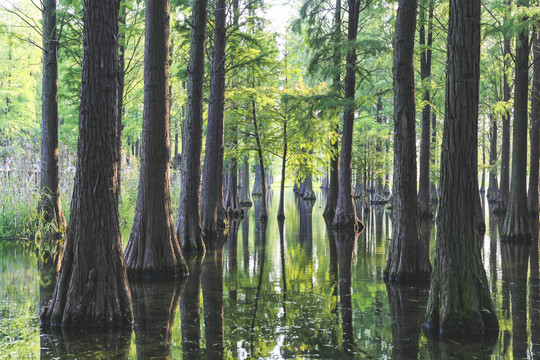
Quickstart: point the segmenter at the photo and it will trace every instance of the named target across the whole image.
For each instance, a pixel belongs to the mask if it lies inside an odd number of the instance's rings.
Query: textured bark
[[[223,201],[223,181],[224,131],[225,76],[226,10],[226,0],[216,0],[214,16],[215,21],[214,32],[214,42],[208,111],[208,117],[203,175],[202,176],[201,207],[202,229],[205,242],[216,241],[218,228],[223,228],[227,218]]]
[[[451,0],[449,14],[449,32],[448,37],[446,103],[441,165],[441,192],[436,243],[436,250],[426,317],[426,325],[432,333],[453,336],[469,334],[485,334],[489,332],[497,333],[499,328],[490,293],[486,274],[482,264],[481,251],[475,208],[475,196],[478,192],[477,169],[477,144],[480,59],[480,19],[481,9],[479,0],[464,2],[457,0]]]
[[[388,281],[403,282],[409,282],[428,281],[431,271],[431,267],[429,259],[429,248],[422,242],[416,183],[416,150],[414,72],[413,63],[417,5],[417,0],[400,0],[398,6],[394,46],[394,63],[393,67],[394,81],[394,164],[393,234],[390,245],[384,276]]]
[[[328,186],[327,200],[323,214],[326,219],[334,219],[337,203],[339,184],[339,158],[339,147],[338,140],[336,139],[332,142],[331,146],[334,152],[330,159],[330,180]],[[334,25],[334,43],[337,44],[341,43],[342,31],[341,6],[342,8],[341,0],[336,0],[335,6]],[[341,71],[337,71],[341,62],[339,48],[335,46],[333,57],[333,64],[336,68],[336,74],[333,80],[333,89],[339,97],[341,94]],[[336,135],[339,134],[339,124],[336,124]]]
[[[117,198],[118,185],[117,180],[119,155],[116,144],[118,133],[117,111],[118,63],[118,22],[119,0],[84,1],[83,54],[77,164],[72,202],[70,222],[60,272],[51,302],[42,311],[42,322],[46,324],[79,327],[132,325],[131,297],[122,255]]]
[[[528,69],[529,45],[529,35],[527,29],[523,29],[517,36],[515,64],[514,117],[513,130],[512,163],[511,184],[507,209],[502,233],[501,234],[501,240],[511,242],[526,242],[531,240],[531,234],[528,219],[526,184],[527,160],[527,145],[528,111],[527,107],[528,93]],[[520,0],[519,5],[528,7],[528,0]]]
[[[225,207],[230,218],[238,217],[241,216],[241,209],[238,198],[238,189],[237,172],[238,174],[237,165],[237,159],[231,159],[227,171],[227,182],[225,200]]]
[[[123,124],[122,124],[124,108],[123,104],[124,102],[125,73],[125,49],[124,45],[125,41],[125,32],[119,30],[119,70],[118,76],[119,80],[118,87],[118,110],[117,114],[118,128],[117,149],[119,156],[118,188],[118,196],[120,196],[121,188],[122,162],[122,136]],[[125,27],[126,23],[126,6],[121,3],[120,9],[119,24]]]
[[[259,163],[256,167],[254,183],[252,193],[253,196],[261,196],[262,194],[262,189],[261,172],[260,165]]]
[[[530,158],[529,181],[528,197],[527,202],[529,215],[536,218],[538,217],[539,207],[539,170],[540,122],[540,94],[540,40],[537,32],[535,32],[533,42],[533,54],[534,58],[533,69],[533,82],[531,108],[531,115],[530,146]]]
[[[345,98],[346,102],[343,118],[343,127],[341,151],[338,197],[335,214],[333,221],[333,225],[336,229],[347,230],[353,230],[356,225],[359,221],[356,214],[352,196],[352,153],[353,131],[354,115],[355,109],[354,102],[355,86],[356,58],[356,48],[351,46],[347,52],[346,60],[345,91]],[[358,29],[358,20],[360,8],[360,0],[347,0],[349,17],[348,26],[348,41],[352,42],[356,41]]]
[[[184,283],[176,282],[165,283],[148,282],[138,283],[131,283],[130,286],[132,292],[134,319],[134,327],[137,356],[138,359],[148,359],[152,358],[169,359],[171,351],[171,341],[174,321]]]
[[[242,178],[241,184],[242,182],[240,201],[240,206],[247,207],[252,206],[252,202],[250,198],[250,180],[248,156],[244,156],[242,164],[241,176]]]
[[[300,193],[304,200],[314,200],[316,199],[313,187],[311,175],[307,175],[302,183],[301,190],[300,188]]]
[[[57,232],[61,233],[65,231],[67,226],[63,212],[60,197],[58,157],[59,153],[58,144],[58,61],[57,57],[58,47],[58,42],[56,26],[56,0],[43,0],[43,8],[42,43],[43,47],[42,88],[42,123],[40,165],[40,197],[39,210],[44,220],[54,224]]]
[[[393,320],[392,323],[392,359],[417,359],[418,357],[420,332],[422,327],[424,311],[426,304],[426,300],[427,290],[420,287],[413,287],[394,284],[387,284],[386,287],[390,311]]]
[[[420,208],[420,216],[433,217],[433,212],[430,191],[430,149],[431,145],[430,140],[430,125],[431,119],[430,90],[427,86],[431,75],[431,66],[433,34],[432,30],[433,26],[433,1],[429,0],[429,6],[427,42],[426,39],[426,18],[425,14],[426,10],[422,7],[420,11],[421,22],[419,32],[419,43],[422,48],[420,57],[421,69],[421,78],[423,85],[427,87],[424,90],[423,100],[425,103],[422,110],[422,126],[420,150],[419,184],[418,193],[418,201]]]
[[[200,294],[201,272],[204,255],[192,256],[186,258],[189,269],[189,277],[182,294],[180,301],[181,322],[182,344],[182,350],[185,357],[196,360],[201,358],[200,349],[201,345],[200,322]]]
[[[431,128],[432,132],[431,144],[432,148],[432,154],[431,158],[432,164],[431,164],[435,169],[436,165],[436,159],[438,158],[437,153],[437,129],[436,112],[433,111],[431,114],[432,122]],[[437,204],[439,199],[438,191],[437,187],[433,181],[430,184],[430,189],[431,199],[434,204]]]
[[[495,169],[495,165],[497,162],[498,155],[497,150],[497,133],[498,131],[496,118],[492,115],[490,115],[490,158],[489,162],[490,166],[489,177],[489,185],[487,193],[487,197],[490,202],[493,202],[498,199],[499,193],[497,177],[497,174]]]
[[[201,185],[200,187],[201,170],[202,131],[204,66],[205,36],[207,12],[207,0],[193,0],[191,24],[190,57],[188,68],[188,94],[186,114],[186,118],[183,124],[182,139],[181,188],[177,222],[176,226],[178,238],[183,252],[189,252],[204,251],[205,249],[202,237],[200,205]]]
[[[257,148],[257,151],[259,164],[258,168],[260,172],[260,178],[261,192],[261,202],[260,206],[259,219],[262,221],[266,221],[267,217],[267,208],[266,197],[267,193],[266,188],[266,177],[264,161],[262,150],[261,140],[258,129],[258,122],[256,114],[256,108],[255,101],[256,100],[252,99],[252,117]]]
[[[508,202],[510,183],[510,112],[508,112],[502,116],[502,133],[501,156],[501,170],[499,199],[498,212],[505,213]],[[511,89],[508,78],[508,74],[511,64],[510,66],[511,49],[510,40],[505,34],[504,41],[504,49],[503,56],[504,60],[503,77],[503,100],[506,102],[510,101],[511,97]]]
[[[134,221],[129,241],[125,251],[125,263],[131,277],[170,277],[187,275],[187,267],[183,257],[175,230],[171,203],[170,172],[169,166],[170,150],[169,127],[170,129],[169,97],[169,27],[170,1],[146,0],[145,35],[143,133],[143,140],[141,158],[140,177]]]

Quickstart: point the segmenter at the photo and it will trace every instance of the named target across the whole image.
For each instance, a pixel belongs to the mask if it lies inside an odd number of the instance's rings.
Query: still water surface
[[[266,225],[256,221],[257,204],[247,211],[245,219],[231,224],[230,234],[222,243],[222,250],[208,252],[204,257],[187,258],[191,277],[182,281],[131,283],[135,324],[132,330],[108,331],[39,330],[39,310],[51,296],[54,279],[35,251],[20,246],[0,245],[0,358],[85,359],[140,358],[205,359],[286,358],[335,359],[351,358],[396,359],[435,359],[448,358],[465,359],[523,359],[540,357],[540,301],[538,245],[538,226],[535,230],[536,242],[531,246],[501,245],[498,240],[499,222],[486,211],[487,228],[483,246],[483,257],[501,328],[498,337],[490,340],[477,339],[468,343],[427,338],[421,330],[429,288],[386,285],[382,280],[391,229],[391,215],[381,207],[373,207],[366,213],[359,204],[358,209],[366,228],[358,237],[337,235],[328,230],[322,216],[324,196],[319,192],[315,203],[296,199],[291,190],[286,193],[286,221],[281,227],[275,219],[279,192],[269,193],[269,220]],[[434,232],[432,223],[423,223],[423,232],[430,240],[432,254],[434,247]]]

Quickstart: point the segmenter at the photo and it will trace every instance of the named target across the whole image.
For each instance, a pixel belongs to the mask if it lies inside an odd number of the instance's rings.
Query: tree
[[[513,140],[512,153],[512,169],[509,199],[503,229],[501,235],[501,241],[518,242],[525,242],[531,240],[531,234],[528,221],[527,202],[526,174],[527,168],[527,137],[528,111],[527,107],[528,95],[528,68],[529,64],[528,59],[530,50],[529,41],[528,26],[525,26],[520,29],[516,39],[515,75],[514,108]],[[520,0],[517,4],[523,7],[528,7],[528,0]],[[526,18],[522,18],[522,21],[527,25]]]
[[[533,54],[534,58],[533,69],[533,79],[531,107],[531,114],[530,147],[530,161],[529,184],[527,204],[530,217],[531,216],[537,218],[539,210],[539,176],[540,126],[540,115],[538,112],[540,109],[540,41],[537,30],[535,31],[533,41]]]
[[[430,132],[431,102],[429,83],[431,75],[432,49],[433,43],[433,0],[428,0],[427,41],[426,40],[426,10],[423,5],[420,9],[420,19],[419,39],[421,55],[420,54],[421,72],[421,79],[424,89],[422,115],[422,122],[420,153],[420,167],[418,197],[420,209],[420,216],[432,217],[433,213],[430,191]]]
[[[169,131],[170,125],[169,98],[169,29],[170,1],[161,1],[150,0],[146,1],[145,38],[143,129],[143,138],[139,184],[135,217],[129,241],[125,253],[126,267],[133,277],[170,277],[186,275],[188,270],[182,254],[175,230],[171,201],[169,160],[170,156],[170,146]]]
[[[182,137],[182,149],[181,188],[178,215],[176,226],[179,240],[183,251],[188,252],[204,251],[205,247],[202,239],[200,205],[200,199],[201,189],[200,185],[201,163],[202,137],[203,95],[204,60],[207,0],[195,0],[193,3],[191,25],[190,58],[188,68],[188,94],[186,116],[183,126]]]
[[[349,45],[346,58],[347,65],[345,79],[345,97],[346,103],[343,118],[343,129],[341,150],[338,198],[333,223],[336,228],[341,229],[352,229],[359,221],[356,214],[352,196],[352,152],[354,113],[355,76],[356,68],[356,51],[354,46]],[[350,44],[356,41],[358,29],[358,20],[361,0],[347,0],[349,17],[348,22],[348,39]]]
[[[436,250],[426,317],[426,325],[432,332],[446,335],[485,334],[491,331],[498,331],[498,325],[481,256],[480,242],[475,209],[475,196],[478,192],[477,171],[477,142],[479,87],[480,33],[480,1],[474,0],[463,2],[456,0],[450,0],[447,61],[446,109],[445,114],[441,166],[441,195],[437,220],[438,224]]]
[[[118,185],[117,180],[119,156],[116,141],[118,134],[117,110],[118,66],[118,23],[119,1],[100,0],[96,1],[84,0],[83,56],[79,124],[78,161],[75,178],[70,221],[61,268],[52,299],[42,311],[42,320],[45,324],[68,326],[102,326],[131,325],[132,319],[131,297],[122,256],[117,199]]]
[[[413,61],[414,51],[414,39],[416,23],[417,0],[400,0],[398,6],[394,46],[394,168],[393,233],[390,245],[385,272],[385,279],[398,282],[405,282],[424,281],[428,279],[431,271],[428,246],[422,241],[421,234],[416,183],[416,151],[414,73]]]
[[[41,176],[40,187],[41,197],[39,207],[45,222],[52,222],[56,227],[56,231],[63,232],[67,226],[63,212],[60,197],[58,166],[58,64],[58,44],[56,16],[56,0],[45,0],[43,4],[43,18],[42,33],[43,47],[42,100],[42,124],[40,164]]]
[[[225,66],[226,58],[225,54],[226,32],[226,0],[216,0],[215,8],[214,42],[208,111],[208,117],[204,166],[202,177],[201,210],[203,236],[207,245],[211,242],[215,242],[218,228],[223,228],[227,218],[223,201],[223,184],[224,128],[225,84]]]

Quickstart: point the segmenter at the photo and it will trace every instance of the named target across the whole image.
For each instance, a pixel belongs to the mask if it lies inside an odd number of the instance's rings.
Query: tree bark
[[[478,192],[477,169],[477,146],[480,61],[480,23],[481,5],[479,0],[464,2],[457,0],[450,0],[448,39],[446,105],[441,164],[441,191],[440,206],[437,219],[438,223],[436,251],[426,317],[426,326],[433,334],[454,335],[498,333],[498,323],[491,297],[485,271],[483,267],[475,206],[475,196]]]
[[[419,36],[421,49],[421,80],[424,87],[424,92],[423,101],[425,102],[422,111],[422,126],[420,152],[420,169],[419,180],[418,201],[420,208],[420,216],[431,218],[433,214],[432,204],[430,192],[430,149],[431,145],[430,140],[430,125],[431,117],[430,90],[428,84],[431,74],[431,64],[433,35],[432,31],[433,15],[433,1],[429,0],[429,6],[427,43],[426,39],[425,23],[426,19],[424,8],[420,10],[421,23]]]
[[[60,272],[51,302],[42,311],[42,322],[46,324],[81,327],[131,325],[132,321],[131,297],[122,255],[117,198],[118,185],[117,180],[119,155],[117,149],[118,124],[117,120],[118,72],[118,22],[119,0],[84,0],[83,54],[77,164],[68,233]]]
[[[125,253],[125,262],[130,276],[138,278],[156,277],[161,278],[187,275],[187,266],[183,257],[175,230],[171,201],[170,176],[169,161],[170,157],[169,68],[169,32],[170,0],[146,0],[145,35],[143,133],[143,141],[141,159],[140,176],[134,222]]]
[[[489,185],[487,195],[488,201],[493,202],[498,199],[499,193],[497,178],[497,174],[495,170],[495,165],[497,162],[498,155],[497,152],[497,123],[496,118],[492,115],[490,115],[490,158]]]
[[[420,282],[428,280],[431,272],[431,267],[429,259],[429,248],[422,242],[416,183],[416,151],[414,69],[413,65],[417,4],[417,0],[400,0],[398,6],[394,44],[394,63],[393,67],[394,81],[394,164],[393,234],[390,245],[384,276],[386,280],[398,282]],[[428,183],[426,188],[429,188],[429,178]]]
[[[214,43],[208,111],[208,117],[204,165],[202,180],[201,203],[201,212],[203,236],[206,243],[216,240],[218,228],[223,228],[227,218],[223,201],[223,166],[224,144],[224,113],[225,91],[225,64],[226,58],[225,54],[226,32],[226,0],[215,0],[215,10]]]
[[[178,214],[176,225],[177,234],[183,252],[191,252],[204,251],[205,247],[202,238],[200,204],[201,188],[200,184],[201,176],[201,164],[203,109],[204,58],[206,30],[207,0],[193,0],[191,24],[190,57],[188,68],[188,94],[186,116],[183,126],[182,137],[181,187]]]
[[[352,150],[355,103],[354,99],[355,89],[356,55],[355,47],[351,46],[347,52],[346,60],[345,91],[345,97],[346,103],[343,118],[343,128],[341,152],[338,197],[335,214],[333,221],[333,225],[336,229],[345,230],[353,230],[358,222],[352,196]],[[348,40],[351,44],[356,41],[358,29],[358,22],[360,7],[360,0],[347,0],[349,12],[348,31]]]
[[[508,110],[502,117],[502,133],[501,156],[501,171],[499,195],[499,202],[497,212],[504,214],[507,208],[510,184],[510,113]],[[505,34],[504,41],[504,47],[503,56],[504,60],[503,77],[503,99],[505,102],[509,102],[511,98],[511,89],[508,78],[508,74],[510,66],[511,45],[509,37]]]
[[[283,127],[283,146],[282,163],[281,174],[280,191],[280,195],[278,208],[277,219],[281,220],[285,219],[284,206],[284,191],[286,172],[287,150],[288,145],[287,142],[287,120],[286,118]]]
[[[539,210],[539,161],[540,143],[539,139],[540,135],[540,114],[538,113],[540,110],[540,41],[538,33],[535,31],[533,42],[533,57],[534,55],[532,96],[531,107],[531,114],[530,147],[530,161],[529,178],[528,201],[528,210],[531,217],[537,218]]]
[[[125,73],[125,49],[124,45],[125,41],[125,29],[119,30],[119,72],[118,101],[118,114],[117,112],[118,130],[117,149],[119,156],[118,188],[118,196],[120,196],[121,188],[122,162],[122,136],[123,124],[122,124],[124,108],[123,104],[124,102]],[[126,22],[126,5],[121,4],[119,20],[119,24],[125,28]]]
[[[252,203],[250,197],[249,165],[247,156],[243,156],[242,171],[241,169],[242,177],[242,185],[241,192],[240,205],[246,207],[252,206]]]
[[[512,169],[509,199],[503,229],[501,236],[501,241],[516,242],[527,242],[531,240],[531,233],[528,220],[526,176],[527,166],[527,145],[528,111],[527,107],[528,95],[528,73],[529,41],[528,29],[523,29],[517,36],[516,43],[514,103],[513,143],[512,150]],[[518,5],[528,8],[528,0],[521,0]]]
[[[57,57],[58,45],[56,15],[56,0],[43,0],[43,12],[42,39],[43,43],[42,105],[42,123],[40,165],[40,197],[39,209],[44,221],[54,223],[56,232],[61,233],[65,232],[67,225],[62,209],[59,185],[59,173],[58,158],[59,154],[58,143],[58,61]]]
[[[257,121],[255,100],[252,98],[252,117],[257,147],[257,152],[258,156],[260,173],[261,195],[261,206],[259,214],[260,221],[265,222],[267,218],[267,208],[266,197],[267,193],[266,188],[266,176],[265,171],[264,160],[262,150],[262,146],[260,136],[258,129],[258,123]]]

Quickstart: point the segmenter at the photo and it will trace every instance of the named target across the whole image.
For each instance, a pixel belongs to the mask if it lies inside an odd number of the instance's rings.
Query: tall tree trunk
[[[414,61],[414,41],[416,22],[417,0],[400,0],[398,6],[394,44],[393,82],[394,92],[394,166],[393,233],[390,245],[384,276],[387,280],[399,282],[409,282],[428,281],[431,271],[431,267],[429,259],[429,248],[422,242],[416,183],[416,141],[415,122]],[[426,186],[429,190],[429,178]]]
[[[248,157],[244,156],[243,158],[241,174],[242,178],[242,183],[240,203],[241,206],[253,206],[250,197],[250,183],[249,166]]]
[[[214,44],[210,88],[205,155],[202,179],[201,206],[201,212],[203,235],[206,243],[216,240],[218,228],[223,228],[223,224],[227,219],[227,215],[224,209],[223,198],[223,166],[224,144],[224,117],[225,75],[226,9],[225,0],[215,0],[215,15]]]
[[[146,0],[145,35],[143,130],[143,147],[141,157],[140,177],[134,222],[125,253],[125,263],[131,277],[170,277],[187,275],[188,270],[182,254],[174,226],[171,199],[169,160],[170,156],[169,69],[169,31],[170,0]]]
[[[526,173],[527,169],[527,139],[528,117],[527,100],[528,102],[528,59],[530,50],[528,29],[522,29],[517,36],[516,43],[515,72],[514,105],[513,141],[512,152],[512,168],[509,198],[503,229],[501,236],[501,241],[518,242],[525,242],[531,240],[531,233],[528,220],[527,201]],[[517,4],[523,7],[528,7],[528,0],[520,0]]]
[[[51,302],[42,311],[42,322],[46,324],[83,327],[131,325],[132,321],[131,297],[122,255],[117,198],[118,185],[117,180],[119,155],[117,149],[118,124],[117,120],[118,56],[118,22],[119,0],[84,0],[83,54],[77,163],[70,219],[61,269]]]
[[[205,246],[202,237],[200,206],[201,188],[200,184],[201,176],[201,167],[203,99],[205,35],[207,12],[207,0],[193,0],[191,24],[190,57],[188,68],[188,94],[186,116],[183,126],[182,137],[181,187],[178,214],[176,225],[177,233],[183,252],[205,251]]]
[[[436,168],[437,161],[435,160],[438,158],[437,145],[437,126],[436,128],[437,123],[436,119],[437,119],[435,110],[431,114],[432,122],[431,127],[432,133],[431,144],[432,148],[431,165],[434,168]],[[433,203],[438,203],[439,198],[438,194],[438,190],[436,185],[432,180],[430,183],[430,187],[431,199]]]
[[[262,188],[261,171],[260,164],[257,164],[256,166],[254,183],[253,188],[252,195],[254,196],[258,196],[262,195]]]
[[[41,166],[40,181],[40,197],[39,210],[45,221],[53,223],[56,227],[55,231],[61,233],[65,231],[67,226],[63,212],[60,198],[58,157],[59,153],[58,144],[58,61],[57,56],[58,46],[56,16],[56,0],[43,0],[43,16],[42,39],[43,43],[42,105],[42,126],[40,162]]]
[[[420,14],[421,21],[419,38],[420,42],[420,46],[425,48],[421,50],[421,80],[424,87],[424,94],[423,98],[424,104],[422,111],[422,126],[420,152],[420,168],[419,181],[418,200],[420,208],[420,216],[433,217],[433,212],[430,191],[430,149],[431,145],[430,140],[430,119],[431,106],[430,89],[428,84],[431,76],[431,66],[433,34],[432,29],[433,25],[433,0],[429,0],[428,17],[428,26],[427,43],[425,31],[426,23],[425,8],[421,7]]]
[[[466,1],[450,0],[447,63],[446,105],[441,164],[441,192],[440,205],[437,219],[438,223],[436,251],[426,316],[426,326],[435,334],[457,335],[472,334],[484,334],[492,330],[498,333],[498,323],[491,297],[485,271],[483,267],[475,207],[475,196],[478,192],[477,169],[477,146],[480,61],[480,23],[481,5],[480,0]]]
[[[281,220],[285,219],[284,206],[284,191],[286,172],[287,150],[287,120],[286,118],[283,127],[283,146],[282,163],[281,174],[280,191],[280,195],[278,208],[277,219]]]
[[[341,152],[341,158],[338,197],[335,214],[333,221],[333,225],[336,229],[349,230],[353,230],[356,225],[359,221],[356,215],[352,194],[352,153],[353,131],[355,107],[354,94],[355,94],[356,52],[355,47],[351,46],[347,52],[346,60],[345,91],[345,99],[346,103],[343,118],[343,128]],[[348,39],[349,43],[354,43],[357,37],[360,6],[360,0],[347,0],[349,13],[348,30]]]
[[[258,129],[258,122],[256,114],[256,106],[255,101],[256,100],[252,99],[252,117],[257,147],[257,152],[258,156],[260,173],[261,193],[261,201],[260,218],[261,222],[265,222],[267,218],[267,209],[266,198],[267,194],[266,187],[266,176],[265,171],[264,160],[262,151],[262,147],[259,130]]]
[[[499,203],[497,211],[503,214],[506,210],[508,202],[510,183],[510,112],[508,111],[502,115],[502,133],[501,156],[501,173],[499,195]],[[508,74],[510,67],[511,46],[509,37],[505,34],[504,41],[504,49],[503,56],[504,60],[503,75],[503,99],[505,102],[509,102],[511,98],[511,89],[508,78]]]
[[[528,210],[531,217],[538,218],[539,206],[539,150],[540,143],[539,139],[540,133],[540,114],[538,113],[540,110],[540,41],[538,33],[535,31],[533,43],[533,54],[534,58],[533,73],[533,82],[531,108],[532,123],[530,133],[530,164],[529,179],[528,202]]]
[[[124,102],[125,73],[125,49],[124,45],[125,41],[125,30],[119,31],[119,72],[118,101],[118,114],[117,112],[118,130],[117,149],[119,156],[118,188],[118,196],[120,196],[121,188],[122,162],[122,136],[123,124],[122,124],[124,108],[123,104]],[[125,29],[126,21],[126,12],[127,12],[125,4],[121,4],[119,22]]]
[[[339,147],[337,137],[331,144],[333,151],[333,153],[330,158],[330,181],[328,189],[327,200],[323,214],[324,218],[333,219],[334,217],[337,204],[339,185],[339,170],[338,166]],[[335,67],[336,74],[333,80],[333,90],[339,97],[341,94],[341,71],[338,70],[341,63],[340,54],[337,44],[340,44],[341,40],[341,21],[341,0],[336,0],[334,22],[334,39],[335,47],[333,57],[333,66]],[[339,122],[336,126],[336,137],[339,133]]]
[[[491,202],[497,199],[499,194],[498,184],[497,179],[497,174],[495,169],[495,165],[497,162],[498,155],[497,154],[497,122],[495,117],[491,113],[490,118],[490,159],[489,184],[487,196],[488,200]]]

